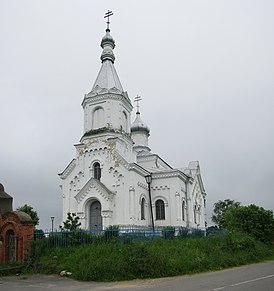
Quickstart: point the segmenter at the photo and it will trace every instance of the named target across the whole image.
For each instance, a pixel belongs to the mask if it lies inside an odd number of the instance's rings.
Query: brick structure
[[[6,263],[10,262],[15,261],[23,263],[26,256],[30,253],[31,243],[33,239],[34,235],[34,225],[32,220],[30,216],[24,212],[12,210],[12,202],[13,198],[8,194],[6,193],[2,184],[0,184],[0,263]]]

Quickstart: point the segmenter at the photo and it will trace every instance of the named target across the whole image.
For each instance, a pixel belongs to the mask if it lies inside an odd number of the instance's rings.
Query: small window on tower
[[[101,176],[101,168],[99,163],[97,161],[95,164],[94,162],[93,169],[93,177],[98,180],[100,180]]]

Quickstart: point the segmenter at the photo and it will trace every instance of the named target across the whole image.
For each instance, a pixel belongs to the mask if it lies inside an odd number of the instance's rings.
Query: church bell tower
[[[123,89],[114,65],[115,57],[113,51],[115,47],[115,42],[113,38],[110,34],[109,21],[107,23],[106,35],[101,39],[101,46],[103,50],[101,56],[102,65],[91,91],[85,95],[82,104],[84,111],[84,134],[81,140],[83,142],[97,134],[101,134],[126,135],[130,136],[130,126],[131,112],[133,107],[127,93]]]

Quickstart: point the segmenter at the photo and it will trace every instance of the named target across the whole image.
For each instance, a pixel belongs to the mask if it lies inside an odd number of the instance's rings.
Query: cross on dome
[[[134,98],[134,102],[138,103],[137,104],[137,110],[136,114],[140,114],[140,107],[139,102],[142,100],[140,96],[138,95]]]
[[[108,11],[107,13],[106,11],[104,18],[107,18],[107,23],[106,21],[107,25],[107,30],[110,31],[109,27],[110,21],[109,22],[109,17],[113,15],[113,12],[109,10]]]

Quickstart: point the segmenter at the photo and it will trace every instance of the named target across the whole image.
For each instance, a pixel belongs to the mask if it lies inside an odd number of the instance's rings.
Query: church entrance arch
[[[97,200],[95,201],[93,201],[90,205],[90,230],[101,230],[102,228],[102,222],[101,207],[101,203]]]

